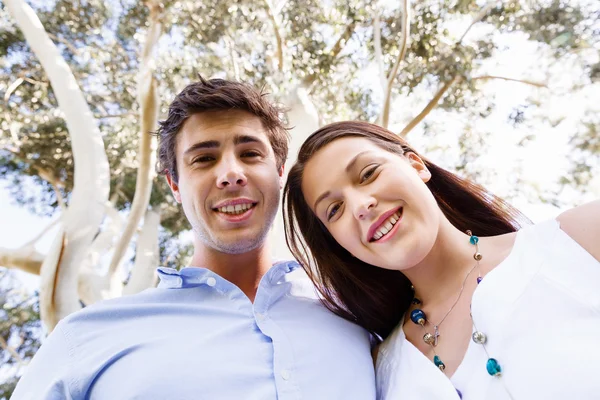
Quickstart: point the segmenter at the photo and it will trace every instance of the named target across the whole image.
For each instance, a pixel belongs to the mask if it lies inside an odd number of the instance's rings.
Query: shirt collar
[[[185,267],[178,271],[177,269],[166,267],[158,267],[158,274],[160,281],[158,287],[170,289],[202,285],[214,286],[224,279],[209,269],[201,267]],[[278,261],[274,263],[271,269],[267,272],[266,277],[272,284],[276,284],[284,276],[300,267],[297,261]]]

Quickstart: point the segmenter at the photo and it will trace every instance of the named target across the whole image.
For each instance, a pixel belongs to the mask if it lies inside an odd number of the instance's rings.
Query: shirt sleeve
[[[70,351],[67,339],[64,332],[59,324],[44,342],[27,367],[24,374],[20,379],[10,400],[76,400],[71,396],[70,389],[70,382],[73,378],[69,371],[72,371]]]

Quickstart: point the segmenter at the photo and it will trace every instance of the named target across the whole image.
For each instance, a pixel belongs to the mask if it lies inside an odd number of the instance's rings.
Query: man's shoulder
[[[154,288],[150,288],[136,294],[127,295],[105,300],[86,306],[82,309],[67,316],[60,322],[61,328],[67,331],[72,330],[73,325],[101,323],[106,323],[117,320],[120,314],[133,313],[137,306],[146,305],[158,301],[163,301],[161,290]]]

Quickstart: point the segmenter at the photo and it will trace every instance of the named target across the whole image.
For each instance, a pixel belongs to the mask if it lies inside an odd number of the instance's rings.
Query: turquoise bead
[[[470,238],[470,242],[472,245],[476,245],[478,243],[479,239],[477,236],[473,235]]]
[[[435,365],[442,371],[444,371],[445,367],[445,365],[442,360],[441,360],[439,356],[435,355],[433,360]]]
[[[489,358],[487,361],[486,368],[488,373],[492,376],[500,376],[502,371],[501,367],[497,360],[493,358]]]

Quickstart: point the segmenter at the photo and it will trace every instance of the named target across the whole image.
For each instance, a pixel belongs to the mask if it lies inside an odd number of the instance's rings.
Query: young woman
[[[598,201],[567,211],[554,220],[531,226],[520,212],[482,188],[439,167],[414,151],[403,139],[378,126],[362,122],[342,122],[323,127],[308,138],[300,150],[297,164],[291,169],[284,192],[286,232],[289,248],[302,263],[319,289],[326,305],[334,312],[363,326],[382,342],[375,357],[379,399],[459,399],[478,400],[585,399],[600,398],[600,380],[595,377],[600,368],[600,205]]]

